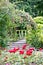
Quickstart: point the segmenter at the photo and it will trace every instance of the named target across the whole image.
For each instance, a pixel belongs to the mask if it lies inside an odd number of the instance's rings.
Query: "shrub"
[[[39,48],[42,47],[43,49],[43,17],[38,17],[34,18],[34,20],[35,21],[37,25],[37,29],[35,30],[30,29],[30,32],[28,28],[27,33],[27,43],[28,43],[35,47],[35,48]],[[28,33],[28,31],[29,31],[29,32]]]
[[[41,16],[37,17],[35,17],[34,20],[37,24],[43,24],[43,17]]]
[[[40,45],[40,47],[43,47],[43,17],[39,16],[41,17],[38,17],[34,18],[34,20],[37,24],[37,34]]]
[[[35,47],[36,48],[40,48],[40,44],[38,39],[37,32],[34,30],[30,30],[32,31],[28,32],[27,37],[27,43]]]
[[[5,11],[7,10],[1,9],[0,10],[0,45],[1,47],[5,47],[7,43],[6,43],[8,38],[7,33],[8,30],[7,27],[9,24],[9,16],[7,12]]]

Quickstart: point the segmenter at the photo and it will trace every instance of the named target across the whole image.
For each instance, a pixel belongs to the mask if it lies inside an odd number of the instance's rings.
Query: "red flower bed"
[[[14,53],[20,49],[18,47],[14,47],[16,48],[9,50],[10,53]]]
[[[29,56],[32,55],[32,53],[35,49],[32,47],[28,49],[27,51],[24,51],[28,45],[27,44],[25,44],[22,47],[21,51],[19,47],[16,47],[14,49],[9,50],[10,53],[14,53],[18,51],[19,52],[19,54],[24,54],[24,52],[26,52],[26,55],[27,55]],[[26,58],[26,56],[24,58]],[[18,50],[19,50],[19,51]]]

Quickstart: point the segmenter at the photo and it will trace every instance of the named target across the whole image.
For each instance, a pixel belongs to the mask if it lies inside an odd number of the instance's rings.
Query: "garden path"
[[[9,49],[13,49],[15,47],[20,47],[21,48],[23,44],[26,44],[26,39],[22,39],[16,42],[10,42],[8,48]]]

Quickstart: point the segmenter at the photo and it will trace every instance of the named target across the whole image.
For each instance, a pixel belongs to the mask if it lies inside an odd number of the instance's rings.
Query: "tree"
[[[42,14],[43,16],[42,12],[43,14],[43,1],[41,0],[10,0],[10,2],[14,3],[15,7],[16,8],[20,10],[24,10],[24,11],[29,13],[33,16],[37,16]],[[41,11],[40,12],[40,10],[41,10]]]
[[[10,21],[10,17],[8,13],[8,8],[6,7],[7,5],[4,0],[3,1],[1,0],[1,4],[0,7],[1,5],[0,10],[0,46],[2,47],[6,47],[8,39],[8,34],[7,36],[8,32],[8,28]]]
[[[7,35],[6,37],[7,33],[7,26],[9,19],[8,14],[6,12],[2,11],[0,11],[0,45],[1,47],[5,47],[6,45],[7,39]]]
[[[39,17],[40,16],[43,16],[43,0],[40,0],[37,4],[36,8],[38,12]]]

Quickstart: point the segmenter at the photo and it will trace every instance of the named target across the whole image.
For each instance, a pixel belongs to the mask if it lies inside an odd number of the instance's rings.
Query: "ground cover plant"
[[[43,65],[43,49],[41,47],[38,52],[37,50],[36,52],[36,49],[32,47],[28,48],[29,46],[26,44],[22,46],[22,49],[21,49],[18,47],[13,47],[15,48],[8,50],[6,53],[6,50],[2,51],[0,57],[0,65],[31,65],[29,64],[35,63],[37,65]],[[41,59],[41,60],[40,61],[40,59]],[[2,63],[3,63],[4,64],[2,64]]]

